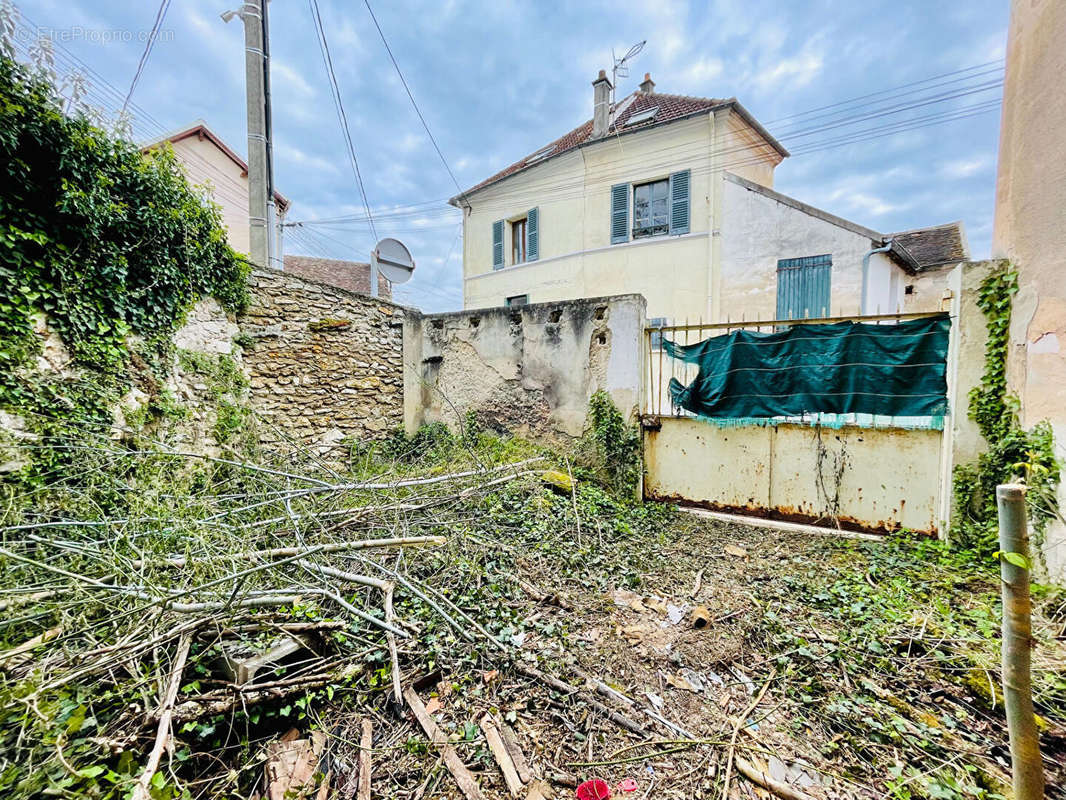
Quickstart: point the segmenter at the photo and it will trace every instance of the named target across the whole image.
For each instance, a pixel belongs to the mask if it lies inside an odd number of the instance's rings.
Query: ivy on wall
[[[219,211],[201,192],[191,187],[169,149],[162,148],[146,155],[129,142],[113,138],[84,118],[64,116],[53,86],[6,57],[0,58],[0,408],[39,418],[110,418],[107,409],[129,377],[131,358],[160,372],[174,332],[195,300],[211,294],[233,312],[246,303],[247,263],[228,246]],[[44,315],[71,355],[71,375],[44,375],[31,368],[42,346],[34,325]]]
[[[1038,537],[1051,518],[1057,514],[1055,494],[1060,475],[1060,466],[1054,455],[1052,431],[1049,424],[1042,422],[1026,432],[1017,419],[1018,400],[1007,391],[1007,362],[1012,301],[1018,289],[1016,272],[1006,267],[990,274],[979,287],[977,304],[985,315],[988,335],[985,351],[985,366],[980,383],[971,390],[969,397],[969,415],[976,423],[987,444],[987,449],[975,462],[956,466],[953,477],[954,510],[951,535],[956,546],[974,551],[981,558],[990,557],[998,548],[998,527],[995,491],[997,485],[1021,479],[1027,483],[1031,525]]]

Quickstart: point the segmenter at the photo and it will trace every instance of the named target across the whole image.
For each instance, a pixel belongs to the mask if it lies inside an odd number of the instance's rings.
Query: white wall
[[[860,313],[862,288],[862,258],[874,245],[870,237],[845,228],[727,179],[724,183],[725,197],[722,228],[722,302],[732,319],[773,319],[776,313],[777,261],[781,258],[795,258],[826,254],[832,254],[831,287],[831,315],[854,315]],[[882,253],[871,256],[868,295],[871,299],[868,313],[892,313],[902,304],[907,275]]]

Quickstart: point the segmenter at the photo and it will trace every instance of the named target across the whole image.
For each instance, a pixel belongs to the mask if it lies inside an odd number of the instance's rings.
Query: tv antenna
[[[646,43],[645,39],[632,46],[621,58],[616,57],[612,47],[612,59],[613,63],[612,76],[612,91],[617,87],[618,77],[624,78],[629,76],[629,67],[628,62],[641,52]]]

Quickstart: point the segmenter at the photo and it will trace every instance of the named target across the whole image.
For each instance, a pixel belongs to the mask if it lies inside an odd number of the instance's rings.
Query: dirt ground
[[[1004,797],[1009,766],[1005,727],[991,669],[976,666],[995,653],[994,631],[983,644],[973,633],[987,623],[984,610],[999,589],[987,572],[975,576],[921,563],[921,555],[896,567],[891,545],[752,527],[680,513],[648,562],[639,587],[587,585],[517,557],[526,596],[524,634],[514,638],[514,661],[467,672],[420,675],[417,690],[488,798],[511,797],[475,723],[487,712],[512,733],[542,796],[527,787],[517,796],[575,797],[575,784],[602,779],[615,797],[652,798],[760,798],[783,796],[825,798]],[[405,798],[462,797],[455,783],[410,716],[400,722],[382,713],[375,736],[375,796]],[[1061,620],[1040,616],[1036,624],[1040,653],[1033,667],[1045,690],[1043,745],[1049,797],[1066,797],[1066,743],[1062,721],[1047,710],[1060,707],[1064,645]],[[555,690],[521,673],[534,664],[582,689],[577,695]],[[334,733],[349,743],[359,738],[355,716],[336,725]],[[605,716],[609,708],[645,729],[636,735]],[[885,612],[901,604],[913,614],[901,621]],[[834,615],[842,602],[862,625]],[[920,590],[926,571],[933,575],[929,601]],[[357,757],[350,748],[339,759],[339,773]],[[958,629],[944,630],[945,620],[960,621]],[[773,795],[757,783],[779,786]],[[954,593],[937,599],[947,585]]]

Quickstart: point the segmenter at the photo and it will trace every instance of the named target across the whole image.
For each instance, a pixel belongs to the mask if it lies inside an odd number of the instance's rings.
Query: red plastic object
[[[633,778],[626,778],[619,783],[617,788],[623,792],[632,792],[638,790],[638,784]]]
[[[576,794],[578,800],[609,800],[611,793],[608,785],[604,780],[594,779],[583,783],[577,787]]]

